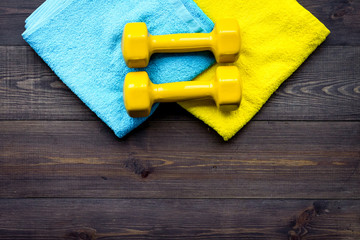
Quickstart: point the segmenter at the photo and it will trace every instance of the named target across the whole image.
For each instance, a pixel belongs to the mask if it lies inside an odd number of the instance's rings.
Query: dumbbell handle
[[[174,102],[193,99],[209,97],[213,96],[214,89],[213,82],[206,82],[194,81],[192,82],[180,82],[160,84],[151,84],[151,95],[154,102]]]
[[[157,35],[150,35],[150,51],[153,53],[166,53],[173,52],[171,53],[182,52],[187,52],[202,51],[211,50],[213,43],[214,39],[212,33],[193,33],[189,34],[185,33],[183,34]]]

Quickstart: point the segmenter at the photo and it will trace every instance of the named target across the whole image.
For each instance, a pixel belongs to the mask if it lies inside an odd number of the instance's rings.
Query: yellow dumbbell
[[[222,19],[217,22],[212,32],[210,33],[192,33],[165,35],[149,35],[146,24],[142,22],[132,23],[126,24],[123,32],[122,41],[122,51],[124,59],[128,67],[135,68],[147,67],[150,58],[153,53],[170,53],[185,52],[206,51],[208,50],[213,52],[217,62],[222,63],[235,62],[238,58],[240,50],[240,32],[237,20],[233,19]]]
[[[217,106],[224,111],[229,111],[236,110],[240,105],[242,93],[242,84],[239,77],[239,69],[235,66],[221,66],[216,69],[216,75],[214,81],[202,81],[180,82],[160,84],[154,84],[151,82],[147,73],[143,71],[139,72],[129,72],[125,78],[123,91],[124,93],[124,101],[127,112],[132,117],[145,117],[149,115],[154,102],[174,102],[202,98],[213,98]]]

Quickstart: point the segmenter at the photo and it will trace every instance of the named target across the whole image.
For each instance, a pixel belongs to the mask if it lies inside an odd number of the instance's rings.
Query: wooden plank
[[[309,11],[323,23],[331,32],[326,41],[326,44],[333,45],[354,45],[359,46],[360,42],[360,1],[352,1],[334,0],[330,1],[326,0],[315,1],[311,0],[298,0],[299,3]]]
[[[134,198],[298,198],[315,199],[320,198],[343,199],[358,199],[360,195],[360,126],[359,122],[252,122],[232,140],[228,144],[198,121],[190,122],[164,121],[148,122],[121,141],[101,121],[66,121],[0,121],[0,197],[5,198],[34,197],[111,197]]]
[[[339,201],[325,200],[312,201],[308,200],[260,200],[215,199],[211,200],[177,199],[155,199],[149,200],[127,199],[19,199],[11,200],[1,199],[0,204],[0,239],[92,239],[234,239],[279,239],[336,240],[345,239],[354,240],[360,238],[360,224],[358,219],[360,212],[360,202],[344,200]]]
[[[360,120],[360,47],[329,47],[324,46],[317,50],[284,84],[270,99],[255,119],[260,120]],[[98,118],[66,87],[46,65],[29,47],[0,47],[0,62],[4,63],[0,68],[0,120],[94,120]],[[175,104],[163,104],[152,119],[169,120],[189,120],[194,119],[187,113]]]
[[[292,76],[284,82],[281,86],[273,95],[257,115],[255,120],[360,120],[360,47],[334,47],[322,46],[316,50]]]
[[[24,0],[1,0],[0,3],[0,45],[28,45],[23,39],[21,35],[25,30],[24,25],[25,27],[25,20],[31,13],[35,11],[36,8],[42,4],[46,0],[30,0],[32,1]]]
[[[84,120],[97,119],[94,114],[64,85],[52,71],[30,47],[0,47],[0,62],[2,63],[0,66],[0,115],[0,119],[57,119],[64,120],[73,119]]]
[[[299,0],[299,2],[329,28],[332,33],[328,38],[327,44],[334,45],[359,45],[360,41],[360,33],[359,29],[360,23],[360,1],[351,1],[335,0],[331,1],[325,0],[320,0],[316,1],[310,0]],[[26,45],[26,42],[22,39],[21,35],[24,30],[24,20],[44,1],[42,0],[29,1],[23,0],[2,0],[0,3],[0,27],[2,34],[0,36],[0,45]]]

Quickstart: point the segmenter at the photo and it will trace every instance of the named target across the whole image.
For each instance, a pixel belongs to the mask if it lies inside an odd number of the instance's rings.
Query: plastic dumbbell
[[[153,53],[174,53],[181,52],[212,51],[215,57],[217,62],[222,63],[235,62],[238,58],[240,50],[240,29],[237,20],[233,19],[224,19],[217,21],[214,28],[211,33],[191,33],[164,35],[149,35],[146,24],[142,22],[132,23],[126,24],[122,36],[122,51],[124,59],[128,67],[135,68],[147,67],[150,58]]]
[[[215,80],[209,81],[200,81],[180,82],[160,84],[154,84],[151,82],[147,73],[143,71],[139,72],[129,72],[125,78],[123,91],[125,107],[128,113],[132,117],[145,117],[150,114],[153,103],[158,102],[175,102],[193,99],[206,98],[213,98],[217,106],[224,111],[229,111],[236,110],[240,105],[242,93],[242,83],[239,76],[239,69],[235,66],[219,66],[216,70]]]

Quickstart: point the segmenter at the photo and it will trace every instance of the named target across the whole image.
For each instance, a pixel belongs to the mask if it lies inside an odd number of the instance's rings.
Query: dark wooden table
[[[360,0],[300,0],[301,4],[322,21],[332,32],[324,44],[285,82],[253,120],[230,141],[226,143],[211,129],[175,104],[163,104],[149,120],[123,140],[117,139],[109,128],[96,117],[52,72],[48,67],[21,38],[25,19],[45,0],[1,0],[0,5],[0,239],[252,239],[360,239]]]

